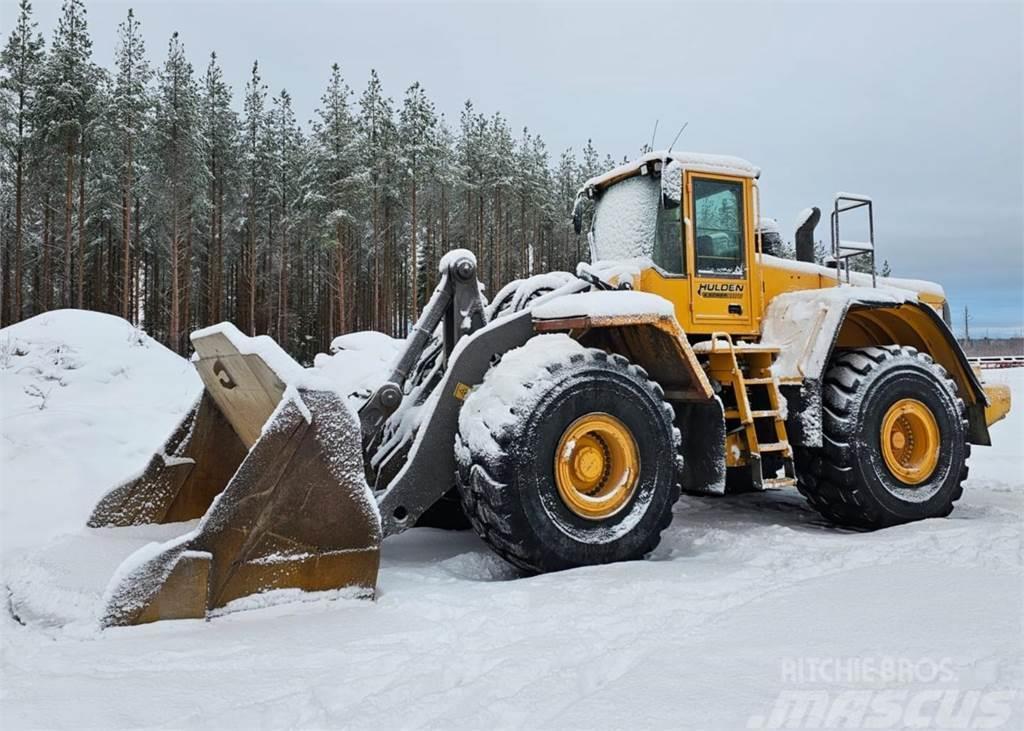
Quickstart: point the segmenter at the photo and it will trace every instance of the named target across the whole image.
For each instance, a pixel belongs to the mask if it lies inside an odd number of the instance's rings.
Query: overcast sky
[[[660,119],[657,147],[666,147],[684,121],[690,122],[676,148],[739,155],[761,166],[762,213],[778,218],[786,233],[800,210],[809,205],[828,207],[836,190],[870,193],[875,199],[878,255],[889,260],[896,276],[934,279],[945,286],[958,321],[964,304],[970,307],[973,334],[1009,334],[1024,331],[1024,51],[1023,3],[643,4],[629,1],[531,4],[496,3],[194,2],[86,2],[96,61],[111,66],[118,23],[134,5],[154,64],[162,61],[170,33],[179,30],[198,72],[204,70],[209,52],[216,49],[238,100],[253,59],[258,59],[271,92],[288,88],[301,118],[311,118],[335,60],[357,93],[374,67],[396,101],[412,81],[420,81],[441,110],[454,120],[467,97],[483,112],[503,111],[516,129],[526,125],[543,136],[552,154],[592,139],[602,154],[634,156]],[[41,30],[49,38],[59,11],[59,0],[35,0]],[[14,14],[14,0],[2,0],[4,36]],[[818,234],[827,238],[827,219]]]

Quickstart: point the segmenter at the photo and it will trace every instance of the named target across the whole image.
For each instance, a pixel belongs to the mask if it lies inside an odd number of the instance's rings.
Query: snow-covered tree
[[[132,254],[132,213],[137,204],[135,190],[137,149],[152,101],[148,89],[152,74],[146,55],[139,21],[135,17],[133,9],[129,9],[126,18],[118,27],[119,41],[115,56],[116,78],[113,94],[113,119],[116,131],[121,187],[121,259],[120,263],[121,285],[119,295],[121,316],[134,322],[137,314],[132,309],[133,276],[139,266]]]
[[[287,92],[269,99],[260,66],[254,63],[238,115],[232,109],[232,93],[214,53],[198,83],[176,35],[156,75],[146,55],[137,14],[130,10],[120,24],[110,74],[94,65],[83,0],[65,0],[48,53],[34,28],[29,0],[20,0],[0,62],[0,317],[5,324],[56,306],[81,306],[141,319],[148,332],[181,352],[189,329],[229,317],[250,334],[270,332],[306,363],[338,333],[368,327],[405,335],[437,280],[437,260],[448,249],[465,245],[480,253],[480,275],[491,292],[511,279],[548,269],[571,267],[582,254],[568,219],[572,198],[584,172],[597,172],[598,151],[588,143],[583,166],[571,154],[554,169],[541,137],[526,130],[515,136],[502,112],[481,112],[468,100],[456,124],[448,125],[420,84],[410,84],[397,111],[376,71],[356,100],[335,64],[308,134]]]
[[[411,318],[415,319],[419,312],[419,274],[420,248],[417,192],[419,179],[424,168],[428,167],[437,152],[437,142],[436,138],[437,118],[433,103],[428,99],[421,85],[417,82],[408,88],[400,115],[399,130],[399,162],[405,183],[408,187],[410,220],[408,285]]]
[[[377,329],[396,331],[393,319],[392,281],[385,275],[391,270],[393,248],[390,244],[393,209],[398,197],[396,182],[396,132],[392,99],[385,96],[382,85],[376,70],[371,70],[371,76],[359,102],[360,114],[358,125],[363,168],[368,172],[368,181],[371,217],[371,247],[373,293],[372,322]]]
[[[88,144],[87,132],[93,107],[91,103],[99,71],[91,62],[92,42],[88,33],[85,8],[82,0],[65,0],[52,43],[51,50],[40,81],[38,102],[39,120],[45,127],[46,139],[51,143],[53,152],[61,155],[64,163],[64,216],[63,236],[64,256],[61,301],[64,306],[81,305],[82,293],[81,289],[84,253],[85,164]],[[77,257],[74,256],[75,184],[79,183],[78,210],[78,238]],[[72,276],[73,259],[77,259],[77,288]]]
[[[244,212],[243,216],[245,241],[243,245],[240,265],[243,271],[241,279],[240,305],[238,315],[244,329],[252,336],[257,332],[256,310],[257,294],[257,259],[260,246],[260,218],[266,198],[266,138],[265,129],[267,122],[266,104],[267,88],[260,75],[258,62],[254,62],[250,78],[246,86],[243,110],[243,126],[241,138],[244,185]]]
[[[306,165],[305,140],[296,120],[290,96],[286,90],[282,90],[273,100],[267,126],[269,158],[268,205],[272,207],[270,235],[272,247],[276,248],[277,274],[274,330],[279,339],[285,340],[288,336],[289,286],[290,267],[294,246],[293,231],[298,229],[303,192],[302,185]],[[278,243],[274,246],[274,237]]]
[[[340,66],[336,63],[331,66],[331,75],[317,112],[318,119],[313,122],[313,138],[315,146],[315,161],[316,191],[313,195],[324,231],[324,238],[332,242],[332,262],[329,275],[333,285],[333,304],[328,307],[327,317],[330,323],[335,324],[339,332],[348,331],[351,320],[350,314],[355,300],[349,293],[350,272],[357,260],[358,246],[355,233],[358,214],[356,209],[360,184],[357,174],[359,148],[355,123],[349,105],[352,92],[342,77]]]
[[[2,136],[7,162],[13,170],[15,216],[13,239],[13,262],[8,261],[4,269],[3,293],[4,304],[0,311],[0,325],[20,320],[23,315],[23,290],[26,189],[26,168],[30,142],[33,135],[33,116],[39,70],[44,58],[43,39],[36,31],[36,23],[32,18],[32,6],[28,0],[21,0],[17,19],[0,56],[0,88],[3,118]],[[13,270],[13,281],[8,282],[7,273]]]
[[[222,306],[227,295],[224,276],[225,250],[224,219],[227,205],[231,203],[229,187],[235,182],[239,155],[238,140],[238,118],[231,106],[232,93],[225,81],[215,53],[211,53],[209,63],[202,81],[201,118],[203,157],[208,185],[206,193],[207,219],[204,287],[202,293],[204,320],[208,322],[219,322],[223,316]]]
[[[158,205],[163,219],[163,239],[167,242],[169,263],[168,339],[172,348],[180,352],[184,351],[183,325],[189,322],[192,269],[192,247],[195,216],[205,185],[205,172],[200,120],[200,103],[198,87],[178,34],[174,33],[169,41],[167,57],[158,75],[155,116],[152,126],[154,168],[150,184],[153,190],[161,192]]]

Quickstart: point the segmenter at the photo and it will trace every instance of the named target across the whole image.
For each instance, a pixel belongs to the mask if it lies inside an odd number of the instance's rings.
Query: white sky
[[[785,234],[799,211],[810,204],[827,208],[835,190],[865,192],[875,197],[878,256],[888,258],[896,276],[934,279],[945,286],[958,320],[964,305],[970,306],[972,334],[1009,334],[1024,331],[1024,71],[1024,4],[965,3],[645,4],[633,2],[513,3],[177,2],[87,2],[96,61],[111,65],[118,23],[133,4],[155,66],[162,61],[170,33],[178,29],[198,72],[204,69],[209,51],[216,50],[238,99],[253,60],[258,58],[271,92],[289,89],[301,119],[312,117],[334,60],[358,94],[374,66],[391,96],[400,101],[406,87],[417,79],[452,121],[467,97],[483,112],[503,111],[515,130],[526,125],[543,136],[554,159],[563,147],[580,148],[590,136],[602,154],[634,156],[660,119],[657,147],[666,147],[684,120],[690,123],[676,148],[743,156],[761,167],[762,213],[778,218]],[[59,11],[60,0],[35,0],[36,17],[48,39]],[[1,0],[4,36],[14,14],[15,0]],[[827,218],[817,232],[827,239]]]

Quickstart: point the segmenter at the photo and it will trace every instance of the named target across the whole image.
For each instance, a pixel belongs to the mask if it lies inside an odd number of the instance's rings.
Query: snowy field
[[[1024,729],[1024,560],[1024,370],[988,371],[985,377],[1012,385],[1016,410],[992,431],[996,447],[974,449],[968,486],[952,517],[870,533],[828,528],[791,490],[727,498],[682,498],[660,546],[649,560],[521,579],[473,535],[417,528],[384,543],[377,602],[309,595],[305,601],[197,620],[98,631],[94,615],[111,572],[128,553],[181,527],[89,531],[83,527],[92,505],[112,485],[140,469],[194,399],[201,385],[189,364],[118,319],[94,313],[57,311],[0,331],[0,553],[7,606],[1,614],[0,728],[265,728],[298,727],[584,728],[963,727],[982,724]],[[318,365],[357,381],[379,375],[391,351],[383,341],[357,337],[348,349]]]

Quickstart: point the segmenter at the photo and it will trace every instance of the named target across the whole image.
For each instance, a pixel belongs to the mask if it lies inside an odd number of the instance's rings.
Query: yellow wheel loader
[[[1008,391],[981,383],[949,329],[945,295],[935,284],[876,276],[872,201],[867,196],[837,193],[830,216],[831,253],[825,266],[812,262],[818,209],[809,209],[796,233],[796,261],[772,255],[779,238],[758,224],[758,169],[737,157],[655,152],[586,182],[573,215],[578,232],[589,208],[591,261],[572,273],[550,273],[511,283],[485,302],[471,252],[454,250],[441,260],[439,284],[383,383],[353,415],[331,382],[296,364],[267,337],[249,338],[226,324],[193,333],[195,363],[206,387],[200,400],[141,475],[113,489],[94,510],[90,526],[196,521],[176,540],[141,550],[122,565],[108,589],[105,624],[133,624],[168,618],[200,617],[250,595],[278,589],[341,589],[365,597],[375,592],[380,542],[430,515],[463,517],[499,555],[529,573],[641,558],[655,548],[681,491],[714,494],[795,486],[823,516],[836,524],[868,529],[948,515],[961,494],[971,444],[989,445],[989,427],[1009,410]],[[851,210],[867,214],[867,237],[844,239]]]

